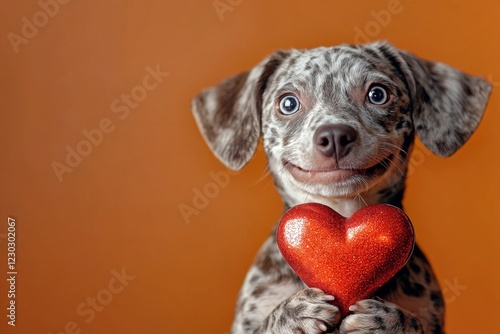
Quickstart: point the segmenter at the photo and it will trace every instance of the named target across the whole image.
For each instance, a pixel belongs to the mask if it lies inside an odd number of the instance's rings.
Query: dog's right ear
[[[422,59],[406,52],[400,51],[401,55],[409,67],[415,84],[415,94],[418,98],[413,111],[413,120],[416,132],[422,142],[430,151],[439,156],[448,157],[455,153],[467,141],[478,126],[485,110],[493,86],[481,77],[470,75],[445,64]]]
[[[194,116],[204,138],[213,152],[225,165],[234,170],[239,170],[250,161],[256,150],[261,131],[262,96],[265,90],[269,78],[289,54],[288,52],[279,51],[267,58],[251,70],[225,80],[218,85],[202,91],[192,102],[192,109]]]

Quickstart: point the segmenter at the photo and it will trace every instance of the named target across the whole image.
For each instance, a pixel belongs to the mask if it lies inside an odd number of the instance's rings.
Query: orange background
[[[217,188],[203,208],[185,220],[179,209],[181,204],[193,207],[194,194],[213,182],[209,172],[227,171],[206,148],[190,112],[190,99],[202,89],[226,77],[249,68],[276,49],[303,48],[359,41],[357,30],[365,31],[371,39],[387,39],[398,47],[490,79],[496,85],[481,126],[464,148],[447,160],[432,156],[419,143],[405,198],[406,209],[415,224],[418,241],[430,257],[448,299],[447,326],[448,333],[496,333],[500,297],[498,184],[499,180],[500,121],[498,89],[500,82],[500,2],[492,0],[477,2],[399,0],[399,12],[377,23],[375,16],[397,0],[357,1],[232,1],[231,9],[219,16],[212,1],[74,1],[60,5],[57,13],[42,25],[26,43],[18,45],[17,54],[8,38],[10,32],[21,36],[25,16],[30,22],[41,9],[39,2],[6,0],[0,15],[1,115],[0,234],[0,331],[12,333],[118,333],[228,333],[237,292],[256,251],[282,212],[282,205],[269,177],[262,178],[266,164],[262,149],[243,171],[231,174],[229,184]],[[7,219],[10,215],[17,220],[17,327],[7,326],[6,243]],[[74,149],[85,138],[81,131],[96,129],[106,117],[114,126],[79,164],[59,182],[51,163],[65,163],[68,146]],[[142,84],[148,68],[157,66],[169,75],[122,120],[110,105]],[[77,313],[78,305],[98,296],[107,303],[92,320]],[[120,292],[110,293],[110,284],[119,287],[111,271],[122,271],[133,277]],[[457,282],[461,287],[456,291],[449,287]]]

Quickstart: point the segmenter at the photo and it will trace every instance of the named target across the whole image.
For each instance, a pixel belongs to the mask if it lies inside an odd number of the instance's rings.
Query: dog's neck
[[[345,217],[348,217],[358,210],[368,205],[380,203],[390,204],[402,209],[402,202],[405,186],[405,178],[398,178],[394,180],[386,180],[378,184],[364,192],[352,196],[340,197],[332,197],[330,198],[306,193],[298,189],[284,189],[282,185],[277,184],[280,193],[284,201],[286,209],[302,203],[314,202],[323,204],[330,207]]]

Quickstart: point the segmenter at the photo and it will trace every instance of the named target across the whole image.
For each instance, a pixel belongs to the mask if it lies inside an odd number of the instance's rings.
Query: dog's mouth
[[[348,180],[356,176],[367,177],[373,179],[382,176],[389,168],[394,157],[394,154],[390,154],[389,156],[381,160],[370,167],[366,168],[350,168],[334,167],[310,170],[302,168],[285,159],[281,160],[284,166],[297,181],[305,183],[336,183]]]

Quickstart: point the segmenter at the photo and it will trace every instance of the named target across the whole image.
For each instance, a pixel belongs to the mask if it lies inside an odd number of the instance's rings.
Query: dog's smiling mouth
[[[389,168],[394,157],[394,153],[390,155],[372,166],[367,168],[361,168],[357,169],[333,167],[325,169],[309,170],[300,167],[285,159],[281,160],[284,166],[297,181],[307,183],[333,183],[345,181],[355,176],[368,177],[373,179],[383,175]]]

